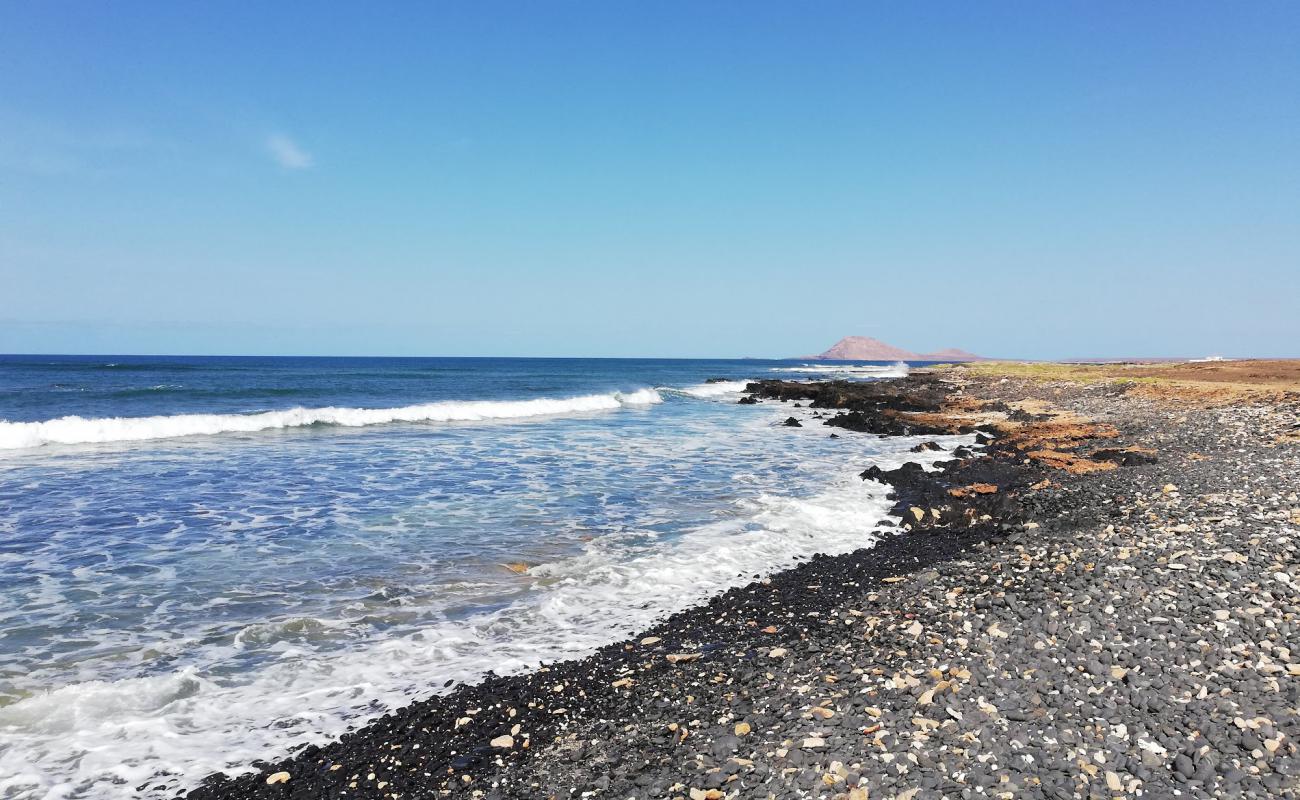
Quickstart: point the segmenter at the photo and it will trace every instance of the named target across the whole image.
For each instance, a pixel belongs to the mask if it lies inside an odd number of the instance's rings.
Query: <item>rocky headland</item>
[[[749,385],[747,402],[799,405],[799,425],[823,423],[829,436],[915,435],[919,451],[945,447],[926,436],[969,434],[937,470],[865,468],[861,478],[888,484],[896,505],[877,546],[838,557],[815,556],[799,567],[739,587],[586,658],[452,690],[395,711],[325,747],[309,746],[234,779],[211,775],[190,798],[768,798],[1293,797],[1300,786],[1300,563],[1300,391],[1291,384],[1194,388],[1163,376],[1102,376],[979,365],[869,383],[765,381]]]

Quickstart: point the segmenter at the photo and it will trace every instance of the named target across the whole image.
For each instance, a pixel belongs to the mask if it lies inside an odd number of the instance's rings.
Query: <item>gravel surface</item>
[[[981,379],[961,389],[920,378],[916,404],[838,396],[824,402],[857,415],[841,436],[871,435],[872,415],[887,410],[885,427],[899,426],[898,408],[922,412],[976,396],[1008,419],[1050,420],[1046,405],[1091,421],[1087,428],[1035,450],[999,429],[984,453],[954,459],[942,476],[869,475],[895,484],[899,532],[872,549],[809,563],[723,595],[581,661],[552,665],[530,675],[495,679],[412,705],[327,748],[312,748],[233,781],[214,777],[191,797],[607,797],[611,798],[1296,797],[1300,786],[1300,567],[1296,566],[1300,510],[1300,445],[1282,443],[1300,424],[1297,405],[1199,407],[1137,399],[1113,387]]]

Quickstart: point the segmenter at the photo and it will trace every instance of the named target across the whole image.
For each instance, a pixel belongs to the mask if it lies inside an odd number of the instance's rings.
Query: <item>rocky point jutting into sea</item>
[[[974,444],[952,448],[938,468],[867,469],[861,477],[892,486],[894,534],[870,549],[822,557],[722,594],[587,658],[464,686],[386,715],[328,745],[268,756],[251,775],[209,777],[190,798],[581,797],[639,798],[1258,797],[1294,796],[1300,776],[1300,637],[1297,539],[1300,517],[1300,398],[1293,364],[1261,368],[1254,378],[1174,368],[957,367],[874,383],[751,383],[744,402],[785,403],[793,426],[824,425],[831,436],[974,433]]]

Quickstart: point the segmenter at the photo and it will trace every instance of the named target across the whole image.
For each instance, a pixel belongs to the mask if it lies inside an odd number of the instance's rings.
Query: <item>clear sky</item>
[[[820,351],[844,334],[871,335],[917,351],[953,345],[992,355],[1035,357],[1240,354],[1300,356],[1300,3],[636,2],[200,3],[0,0],[0,352],[411,355],[784,356]]]

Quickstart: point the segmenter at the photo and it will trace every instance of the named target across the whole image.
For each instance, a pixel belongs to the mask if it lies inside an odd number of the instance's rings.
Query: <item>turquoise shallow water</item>
[[[853,477],[867,463],[901,461],[912,441],[828,435],[818,426],[782,428],[789,406],[736,406],[741,378],[824,376],[796,362],[453,359],[191,359],[2,357],[0,361],[0,751],[0,797],[125,797],[144,782],[177,788],[213,769],[232,769],[305,738],[329,736],[444,683],[578,655],[720,590],[813,554],[868,546],[885,503],[880,488]],[[858,365],[853,377],[897,374],[881,365]]]

